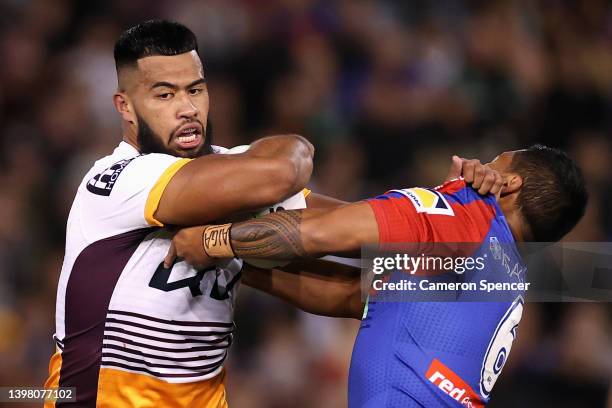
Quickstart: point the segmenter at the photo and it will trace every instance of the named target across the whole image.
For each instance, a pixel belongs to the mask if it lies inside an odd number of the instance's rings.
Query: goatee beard
[[[182,157],[194,158],[213,153],[211,140],[212,132],[212,126],[209,119],[203,135],[205,141],[198,150],[191,152],[181,152],[169,149],[162,141],[162,138],[154,132],[145,120],[137,114],[138,124],[137,142],[139,146],[140,153],[144,154],[155,153],[159,153]]]

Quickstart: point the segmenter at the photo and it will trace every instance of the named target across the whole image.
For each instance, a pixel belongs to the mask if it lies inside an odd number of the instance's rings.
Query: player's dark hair
[[[150,20],[143,23],[133,26],[122,33],[115,44],[114,51],[115,64],[118,71],[122,67],[135,64],[138,59],[150,56],[172,56],[188,52],[193,50],[198,51],[197,40],[193,32],[181,24],[164,20]]]
[[[519,174],[523,180],[523,184],[518,196],[517,202],[521,212],[530,228],[533,240],[540,242],[551,242],[558,241],[574,227],[584,214],[588,199],[588,195],[580,168],[566,153],[560,150],[541,145],[533,145],[527,149],[518,151],[514,154],[511,165],[511,170]]]

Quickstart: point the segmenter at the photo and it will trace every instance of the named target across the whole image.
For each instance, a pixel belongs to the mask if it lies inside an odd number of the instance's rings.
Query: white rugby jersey
[[[223,266],[200,272],[184,262],[175,263],[171,269],[164,269],[163,261],[171,242],[169,234],[154,217],[164,189],[174,174],[190,160],[163,154],[141,154],[129,144],[122,141],[112,154],[96,162],[80,184],[67,223],[66,251],[57,291],[55,342],[58,350],[51,360],[49,377],[46,386],[76,387],[77,407],[172,406],[226,407],[223,379],[223,365],[234,333],[233,310],[242,262],[235,258]],[[57,403],[57,407],[71,405],[67,403]],[[225,149],[215,147],[217,154]]]

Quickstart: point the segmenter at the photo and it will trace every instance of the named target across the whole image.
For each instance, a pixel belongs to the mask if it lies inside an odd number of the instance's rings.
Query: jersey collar
[[[115,153],[119,153],[123,156],[135,156],[140,154],[140,152],[134,147],[128,143],[122,140],[115,150]]]

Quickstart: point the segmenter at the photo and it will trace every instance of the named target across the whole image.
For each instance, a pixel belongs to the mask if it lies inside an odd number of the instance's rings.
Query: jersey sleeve
[[[407,242],[418,242],[422,240],[423,234],[422,227],[417,217],[417,213],[413,207],[397,193],[390,192],[366,201],[371,205],[378,227],[380,243]]]
[[[489,229],[492,219],[495,215],[495,209],[462,181],[454,181],[434,189],[422,188],[417,187],[408,189],[392,190],[382,195],[368,201],[373,209],[379,229],[379,243],[437,242],[456,243],[481,242]]]
[[[94,211],[89,210],[81,213],[87,214],[87,218],[83,218],[83,228],[89,232],[88,236],[98,236],[103,235],[110,236],[141,228],[164,226],[161,222],[154,217],[164,191],[173,176],[186,164],[192,160],[161,154],[147,154],[124,160],[114,164],[85,182],[80,191],[83,206]]]
[[[417,188],[400,190],[393,190],[368,201],[374,212],[379,230],[379,243],[421,242],[448,242],[455,237],[459,243],[459,233],[454,237],[451,231],[461,227],[461,222],[445,195],[433,189]]]

